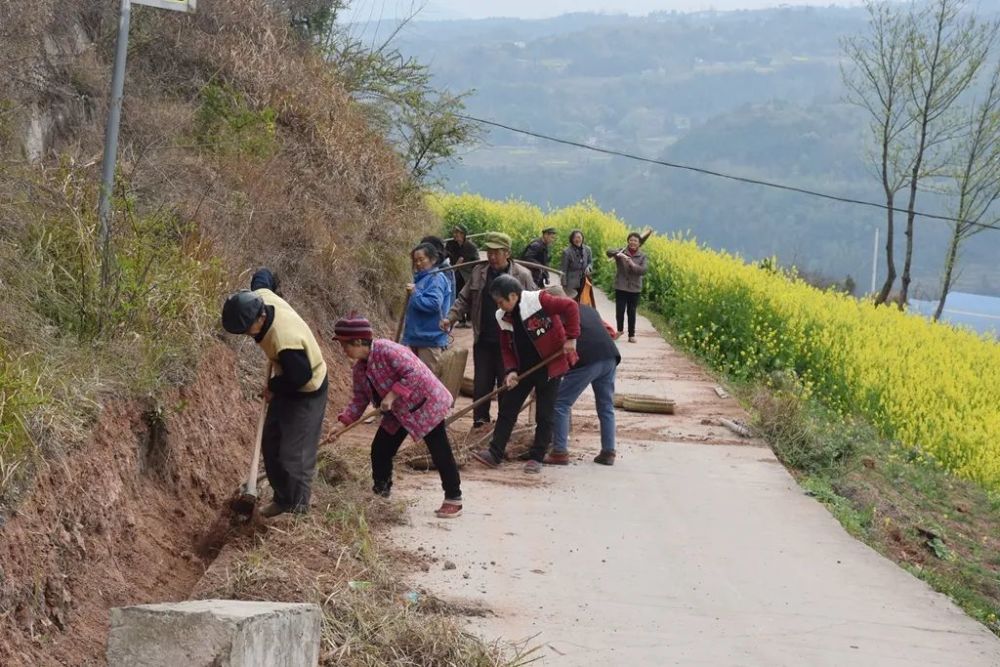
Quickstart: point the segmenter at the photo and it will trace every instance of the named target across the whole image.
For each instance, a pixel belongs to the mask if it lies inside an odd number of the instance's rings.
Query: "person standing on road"
[[[553,226],[543,230],[541,237],[537,238],[528,244],[521,256],[521,259],[543,266],[548,266],[551,259],[550,248],[556,239],[557,231]],[[531,271],[535,287],[543,290],[549,275],[547,271],[543,269],[532,268]]]
[[[616,307],[616,322],[619,337],[624,331],[624,317],[627,311],[628,321],[628,343],[636,343],[635,330],[637,306],[643,285],[643,276],[647,270],[647,256],[640,250],[641,240],[640,234],[632,232],[628,235],[626,248],[616,251],[608,251],[609,255],[616,261],[616,275],[614,283]]]
[[[273,492],[273,500],[259,512],[262,517],[269,518],[288,512],[301,513],[308,511],[319,440],[326,408],[328,391],[327,368],[319,346],[310,328],[289,304],[267,287],[259,287],[255,290],[242,290],[229,296],[223,305],[221,322],[228,333],[252,336],[272,365],[273,373],[263,392],[267,407],[261,445],[266,475]],[[252,284],[277,286],[258,272]]]
[[[470,315],[473,325],[474,399],[478,400],[491,392],[502,382],[503,361],[500,351],[500,329],[494,314],[496,309],[489,295],[490,285],[498,276],[509,275],[526,289],[533,289],[534,285],[530,271],[510,259],[511,240],[507,234],[492,232],[485,235],[484,240],[488,261],[473,268],[469,279],[445,318],[440,321],[441,330],[446,332],[465,315]],[[473,410],[474,428],[480,428],[490,422],[490,401],[485,401]]]
[[[519,412],[531,391],[535,390],[536,410],[536,425],[533,443],[524,469],[526,473],[540,473],[546,449],[552,437],[553,411],[562,377],[577,360],[576,339],[580,334],[580,307],[571,299],[550,294],[544,291],[528,291],[511,276],[500,276],[490,285],[490,294],[499,309],[494,312],[501,332],[500,347],[504,364],[506,390],[500,397],[497,423],[488,448],[472,454],[475,459],[490,467],[497,467],[504,459],[506,448]],[[520,380],[518,376],[554,356],[548,363]]]
[[[569,239],[569,246],[563,251],[560,269],[562,273],[561,284],[568,297],[572,298],[579,303],[584,280],[591,274],[593,267],[593,256],[591,248],[584,244],[584,237],[581,230],[572,230]]]
[[[543,461],[549,465],[565,465],[569,464],[568,443],[571,409],[588,385],[593,388],[601,437],[601,452],[593,459],[596,464],[613,465],[616,457],[615,442],[615,411],[613,401],[616,371],[622,358],[610,332],[610,325],[605,323],[596,309],[588,306],[580,306],[580,335],[576,342],[576,349],[579,359],[562,379],[553,411],[552,448]]]
[[[452,228],[452,238],[446,242],[445,247],[451,266],[458,267],[454,272],[456,283],[455,296],[460,293],[470,278],[473,267],[470,263],[479,260],[479,250],[473,242],[467,239],[467,228],[459,223]],[[466,314],[458,323],[459,327],[468,327],[468,315]],[[467,266],[459,267],[463,264],[470,264]]]
[[[445,496],[443,503],[436,513],[439,518],[455,518],[462,514],[461,480],[445,427],[445,419],[454,400],[447,389],[407,347],[386,339],[374,339],[370,322],[361,316],[349,316],[334,323],[335,339],[339,341],[345,354],[353,363],[352,375],[353,398],[337,418],[341,426],[335,427],[331,435],[335,439],[344,428],[360,419],[369,404],[380,407],[383,417],[371,445],[371,458],[374,494],[389,498],[391,492],[393,459],[408,434],[416,441],[424,440],[440,477]]]
[[[407,305],[401,344],[409,347],[431,370],[437,377],[441,356],[448,347],[448,334],[440,330],[439,323],[451,306],[451,286],[447,277],[442,273],[434,272],[437,261],[437,250],[431,243],[421,243],[410,252],[414,274],[413,282],[406,285],[406,289],[410,296]]]

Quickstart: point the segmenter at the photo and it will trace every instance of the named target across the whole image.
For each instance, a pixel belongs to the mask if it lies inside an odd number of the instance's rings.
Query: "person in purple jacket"
[[[387,498],[391,492],[393,459],[408,433],[415,441],[424,440],[440,476],[445,495],[444,502],[435,514],[440,518],[455,518],[462,514],[462,500],[460,476],[446,432],[445,420],[453,401],[451,394],[433,373],[409,348],[386,339],[374,339],[370,322],[361,316],[349,316],[335,322],[335,337],[340,343],[345,354],[353,363],[353,398],[337,418],[342,425],[335,427],[332,435],[336,439],[343,427],[358,421],[368,404],[380,407],[383,417],[371,446],[373,492]]]

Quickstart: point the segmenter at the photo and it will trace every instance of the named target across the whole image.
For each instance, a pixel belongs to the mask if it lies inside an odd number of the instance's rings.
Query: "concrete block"
[[[107,655],[109,667],[314,667],[318,665],[322,614],[318,605],[226,600],[195,600],[186,602],[143,605],[112,609]]]

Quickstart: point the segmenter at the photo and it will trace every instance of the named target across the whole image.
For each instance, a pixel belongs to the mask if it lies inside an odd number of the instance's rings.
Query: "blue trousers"
[[[615,415],[613,401],[617,364],[614,358],[571,369],[562,379],[554,409],[552,432],[552,450],[558,452],[567,452],[568,436],[571,408],[588,385],[593,387],[600,426],[602,451],[615,452]]]

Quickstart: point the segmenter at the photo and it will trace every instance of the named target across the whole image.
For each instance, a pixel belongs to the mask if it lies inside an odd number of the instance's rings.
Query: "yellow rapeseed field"
[[[755,379],[780,370],[795,372],[808,393],[839,412],[862,414],[888,438],[927,454],[943,466],[990,489],[1000,490],[1000,344],[976,334],[887,307],[878,308],[845,295],[822,291],[788,275],[750,265],[737,257],[703,248],[690,240],[653,236],[644,247],[650,265],[642,300],[666,316],[680,341],[722,371],[738,378]],[[628,229],[620,219],[588,202],[545,213],[536,207],[519,201],[496,202],[472,195],[434,195],[428,202],[446,224],[464,223],[471,233],[493,230],[510,234],[517,252],[546,225],[560,229],[560,248],[572,229],[580,228],[594,252],[597,283],[609,287],[615,264],[603,258],[605,249],[624,246]]]

